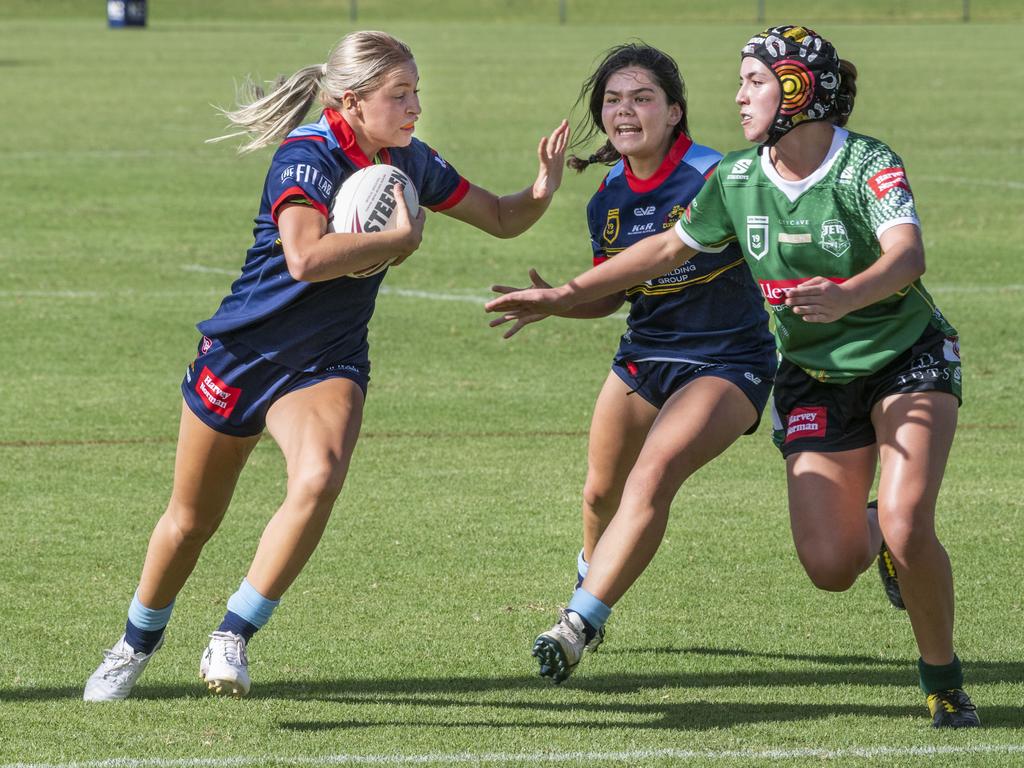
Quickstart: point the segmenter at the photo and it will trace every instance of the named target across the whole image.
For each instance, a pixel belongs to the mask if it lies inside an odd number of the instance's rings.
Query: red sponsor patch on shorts
[[[812,437],[819,438],[825,437],[827,425],[827,409],[823,407],[799,407],[793,409],[788,416],[785,444],[797,439]]]
[[[236,404],[241,393],[241,388],[232,387],[228,385],[204,366],[204,367],[195,384],[195,390],[204,404],[208,409],[224,418],[228,418]]]
[[[909,183],[906,178],[905,170],[901,167],[884,168],[868,180],[868,184],[878,199],[882,199],[887,193],[896,188],[901,188],[910,193]]]

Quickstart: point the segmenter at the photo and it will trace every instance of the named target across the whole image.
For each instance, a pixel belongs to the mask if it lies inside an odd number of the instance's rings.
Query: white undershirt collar
[[[765,175],[788,199],[791,203],[796,201],[800,196],[828,174],[849,133],[848,131],[837,126],[833,126],[834,133],[830,147],[822,163],[814,172],[802,179],[795,181],[788,180],[782,177],[775,168],[770,159],[770,149],[760,153],[760,160],[762,169]]]

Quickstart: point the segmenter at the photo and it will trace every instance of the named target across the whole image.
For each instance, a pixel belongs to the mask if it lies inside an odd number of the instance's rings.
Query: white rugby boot
[[[537,636],[531,654],[538,659],[540,664],[539,673],[542,677],[549,677],[556,684],[568,679],[585,651],[587,643],[583,619],[577,613],[561,609],[559,620],[551,629]]]
[[[246,640],[240,635],[231,632],[213,631],[210,636],[210,641],[202,656],[200,664],[200,675],[213,693],[238,697],[246,695],[250,691],[251,682],[248,670],[247,645]]]
[[[123,634],[118,641],[111,649],[104,651],[104,659],[87,681],[83,696],[83,700],[92,702],[122,700],[127,697],[152,657],[162,647],[164,640],[162,636],[154,651],[148,654],[136,653],[126,642]]]

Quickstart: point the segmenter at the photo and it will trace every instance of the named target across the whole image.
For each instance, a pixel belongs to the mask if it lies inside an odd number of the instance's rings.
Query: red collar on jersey
[[[658,169],[652,176],[646,179],[637,178],[633,173],[627,158],[623,157],[625,177],[630,190],[635,193],[645,193],[656,189],[672,172],[679,164],[692,145],[692,139],[685,134],[681,133],[670,148]]]
[[[340,113],[332,109],[326,109],[324,112],[329,126],[341,149],[357,168],[361,169],[373,165],[374,161],[367,157],[358,144],[356,136],[351,127]],[[382,162],[390,163],[389,151],[385,148],[380,151],[379,156]]]

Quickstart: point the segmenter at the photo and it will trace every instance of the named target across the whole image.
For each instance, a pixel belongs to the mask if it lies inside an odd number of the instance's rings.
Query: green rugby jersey
[[[738,243],[772,313],[777,344],[784,357],[821,381],[840,383],[877,371],[916,341],[930,321],[949,337],[957,334],[935,306],[920,280],[886,299],[853,312],[832,323],[807,323],[784,304],[786,290],[818,275],[839,283],[869,268],[880,256],[879,237],[890,227],[907,222],[920,226],[902,160],[883,142],[836,127],[828,154],[820,167],[808,177],[796,182],[783,179],[771,164],[767,151],[759,155],[756,147],[726,155],[678,223],[675,232],[688,245],[703,252],[717,252],[734,240]]]

